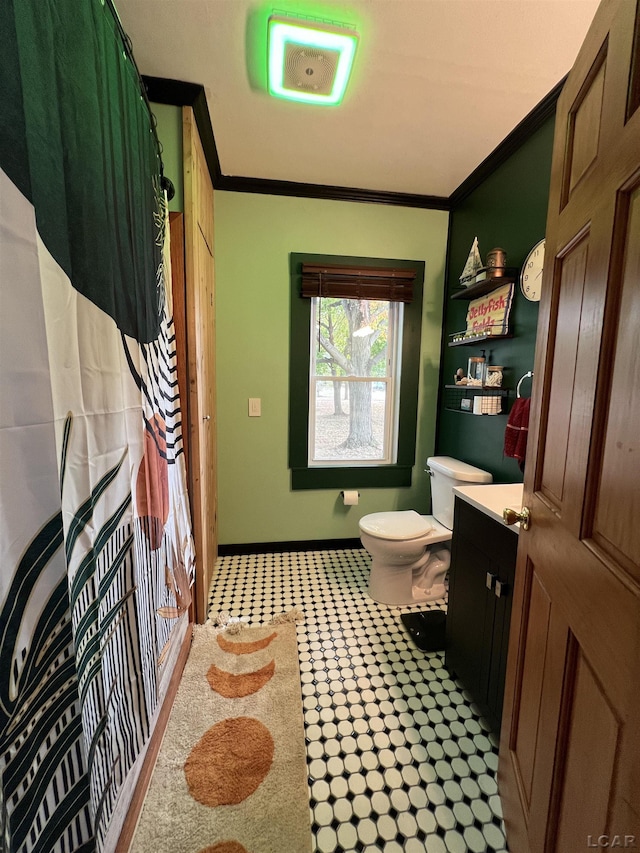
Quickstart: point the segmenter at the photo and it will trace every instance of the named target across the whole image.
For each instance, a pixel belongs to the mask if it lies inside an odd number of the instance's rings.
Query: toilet
[[[414,510],[371,513],[361,518],[359,524],[362,545],[372,557],[368,593],[373,600],[387,605],[406,605],[432,601],[445,596],[445,577],[450,565],[450,541],[452,536],[454,503],[453,488],[457,486],[487,484],[492,482],[492,474],[451,457],[435,456],[427,459],[427,471],[431,478],[432,515],[421,515]]]

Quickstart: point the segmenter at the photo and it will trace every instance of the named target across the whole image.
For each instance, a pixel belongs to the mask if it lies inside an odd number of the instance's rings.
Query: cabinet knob
[[[512,525],[519,521],[521,525],[521,528],[525,531],[529,530],[531,513],[528,507],[523,507],[520,512],[518,512],[511,508],[505,508],[503,511],[503,519],[506,525]]]

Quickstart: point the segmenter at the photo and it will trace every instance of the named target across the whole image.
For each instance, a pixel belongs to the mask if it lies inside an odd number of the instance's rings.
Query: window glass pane
[[[388,356],[390,303],[376,301],[322,298],[313,300],[315,317],[314,328],[313,362],[310,374],[320,376],[346,376],[385,377],[389,375]]]
[[[318,463],[325,462],[348,463],[354,460],[379,463],[389,462],[386,437],[387,382],[337,381],[321,381],[315,381],[315,393],[312,400],[311,440],[311,461]]]

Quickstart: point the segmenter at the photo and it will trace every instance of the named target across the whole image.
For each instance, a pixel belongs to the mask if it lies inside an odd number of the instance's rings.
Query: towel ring
[[[520,389],[523,381],[528,378],[532,378],[534,375],[533,371],[529,371],[523,375],[520,379],[517,385],[516,392],[516,397],[519,398],[521,397]]]

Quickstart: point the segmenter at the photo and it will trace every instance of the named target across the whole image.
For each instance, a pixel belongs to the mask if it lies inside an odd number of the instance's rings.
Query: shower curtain
[[[139,76],[109,0],[2,0],[0,7],[0,789],[0,850],[49,853],[113,850],[146,745],[188,622],[193,555],[185,474],[171,304],[168,235],[158,144]]]

